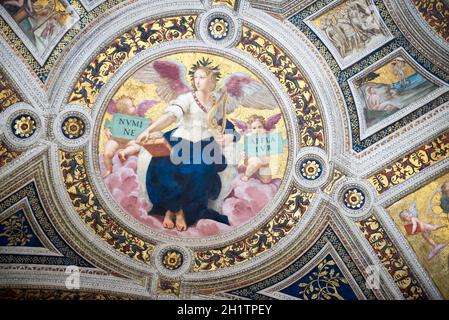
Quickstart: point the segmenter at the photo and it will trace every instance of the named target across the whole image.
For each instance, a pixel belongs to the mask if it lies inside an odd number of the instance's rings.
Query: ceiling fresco
[[[130,300],[167,299],[293,300],[418,300],[449,299],[449,124],[449,6],[447,1],[317,0],[298,1],[276,0],[194,0],[188,1],[166,0],[0,0],[0,297],[4,299]]]

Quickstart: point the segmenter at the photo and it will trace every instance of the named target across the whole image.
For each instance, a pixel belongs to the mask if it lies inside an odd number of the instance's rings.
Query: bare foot
[[[164,221],[163,219],[163,224],[164,228],[166,228],[170,229],[174,228],[175,224],[174,223],[174,213],[168,210],[167,210],[165,214]]]
[[[118,156],[121,161],[125,161],[126,159],[126,153],[125,155],[124,151],[120,151],[119,153],[118,151]]]
[[[185,220],[185,216],[183,210],[181,210],[176,213],[176,227],[178,231],[183,231],[187,230],[187,225]]]
[[[103,175],[102,177],[105,178],[111,174],[112,172],[112,170],[107,170]]]
[[[243,175],[239,178],[243,181],[248,181],[249,179],[250,178],[245,175]]]

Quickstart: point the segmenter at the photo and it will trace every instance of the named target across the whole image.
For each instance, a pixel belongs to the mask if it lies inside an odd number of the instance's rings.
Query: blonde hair
[[[405,217],[406,212],[409,216],[410,215],[408,211],[409,210],[403,210],[399,213],[399,218],[400,216],[401,220],[406,221],[407,219],[406,215]]]
[[[129,107],[122,102],[119,101],[122,101],[126,99],[130,100],[133,106],[134,106],[134,99],[131,97],[127,95],[121,95],[116,101],[116,107],[117,111],[121,113],[127,110],[128,108]]]
[[[252,114],[248,119],[247,123],[250,125],[255,122],[258,121],[262,124],[263,127],[265,127],[265,118],[262,116],[256,114]]]

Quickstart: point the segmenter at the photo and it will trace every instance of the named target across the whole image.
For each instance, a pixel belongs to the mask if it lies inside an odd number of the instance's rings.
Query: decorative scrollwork
[[[13,151],[5,144],[0,139],[0,168],[4,166],[9,163],[16,158],[22,153],[14,151]]]
[[[449,5],[442,0],[413,0],[413,2],[425,21],[431,26],[433,30],[437,33],[445,40],[449,42],[449,27],[448,23],[449,19]]]
[[[78,103],[90,108],[92,107],[101,89],[104,85],[120,67],[124,63],[139,53],[157,44],[180,39],[194,38],[194,28],[196,16],[179,16],[177,17],[168,17],[150,21],[133,28],[119,37],[108,47],[98,54],[96,58],[88,65],[81,75],[69,99],[69,103]]]
[[[249,236],[241,240],[217,249],[209,249],[195,252],[195,264],[193,268],[193,272],[209,271],[232,266],[241,263],[259,255],[271,248],[291,231],[297,225],[309,206],[314,194],[303,192],[296,187],[292,187],[288,197],[281,211],[278,213],[269,221],[259,229]]]
[[[8,82],[6,78],[0,73],[0,112],[1,112],[5,111],[8,107],[18,102],[22,101],[20,96],[19,95]]]
[[[383,265],[390,274],[405,298],[409,300],[417,300],[428,299],[426,294],[406,263],[389,237],[380,223],[375,216],[370,216],[370,217],[357,223],[358,226],[361,230]]]
[[[379,194],[384,192],[405,181],[424,169],[437,163],[445,159],[449,156],[449,132],[447,131],[428,143],[421,146],[412,152],[397,160],[368,178],[368,180],[374,187]]]
[[[251,55],[264,65],[276,76],[287,92],[295,108],[297,119],[300,126],[301,138],[301,142],[302,146],[309,146],[324,147],[325,140],[322,117],[311,88],[308,83],[307,79],[301,74],[300,70],[292,60],[280,48],[260,34],[244,26],[243,31],[243,35],[237,48]]]
[[[154,245],[141,239],[130,233],[119,225],[116,221],[111,218],[100,203],[94,193],[86,172],[84,156],[84,152],[75,152],[73,153],[60,151],[60,166],[67,192],[70,197],[72,204],[83,221],[92,228],[97,235],[111,245],[114,249],[135,259],[146,263],[150,263],[150,256],[154,249]]]

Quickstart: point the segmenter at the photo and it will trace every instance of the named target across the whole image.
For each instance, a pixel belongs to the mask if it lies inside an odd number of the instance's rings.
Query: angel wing
[[[416,200],[410,205],[409,212],[413,217],[418,218],[419,214],[419,212],[416,205]]]
[[[116,101],[113,99],[112,98],[108,104],[107,108],[107,112],[110,114],[115,114],[117,111],[116,105]]]
[[[161,99],[167,102],[171,101],[181,94],[186,93],[192,90],[186,80],[186,69],[184,65],[175,61],[169,60],[157,60],[141,68],[133,74],[132,78],[139,81],[149,84],[155,84],[157,93]]]
[[[140,117],[144,117],[146,112],[155,105],[159,103],[161,101],[155,100],[145,100],[143,101],[137,105],[137,112]]]
[[[233,123],[241,130],[243,134],[247,134],[246,133],[248,129],[248,124],[245,122],[244,121],[232,118],[231,119],[232,123]]]
[[[275,129],[277,123],[278,123],[282,116],[281,113],[280,113],[269,117],[266,121],[265,124],[265,129],[268,131]]]
[[[224,79],[222,87],[219,90],[219,97],[218,101],[225,101],[227,113],[231,113],[238,106],[249,108],[262,109],[273,109],[277,107],[276,100],[266,86],[261,83],[242,73],[234,73]],[[223,99],[223,95],[225,95],[230,99]]]

